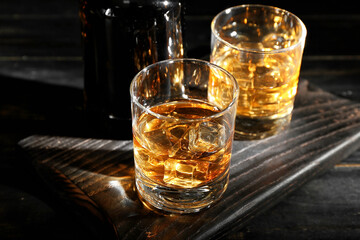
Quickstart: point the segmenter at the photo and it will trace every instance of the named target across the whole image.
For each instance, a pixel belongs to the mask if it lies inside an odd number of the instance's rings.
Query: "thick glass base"
[[[227,187],[229,179],[229,173],[228,171],[219,178],[206,185],[199,187],[184,189],[186,188],[171,188],[166,186],[162,186],[152,181],[137,170],[135,172],[135,180],[138,193],[141,200],[146,206],[162,213],[176,213],[181,214],[198,212],[202,209],[207,208],[221,198]]]
[[[284,130],[288,128],[291,121],[292,114],[287,115],[281,118],[274,119],[264,118],[251,118],[243,116],[236,116],[235,132],[234,139],[239,140],[253,140],[266,138],[275,135]]]

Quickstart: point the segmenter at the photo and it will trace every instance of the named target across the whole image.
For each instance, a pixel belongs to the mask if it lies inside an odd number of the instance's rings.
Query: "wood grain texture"
[[[56,182],[58,193],[83,209],[87,209],[96,220],[109,231],[113,231],[112,238],[131,239],[217,239],[243,227],[251,219],[277,202],[283,197],[316,175],[326,170],[348,156],[360,146],[360,103],[342,99],[309,85],[307,81],[301,81],[290,128],[286,132],[263,140],[234,142],[229,186],[221,201],[212,207],[197,214],[183,215],[159,215],[142,206],[137,196],[134,186],[134,172],[132,146],[132,141],[122,141],[34,135],[20,141],[19,145],[30,155],[43,178],[51,183]]]

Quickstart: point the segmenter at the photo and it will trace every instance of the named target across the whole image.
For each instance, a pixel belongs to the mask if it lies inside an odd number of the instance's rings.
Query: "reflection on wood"
[[[255,216],[277,202],[284,196],[312,177],[331,167],[360,147],[360,104],[336,97],[319,89],[310,86],[304,80],[300,85],[290,128],[286,132],[263,140],[234,142],[229,184],[228,189],[221,200],[211,208],[195,214],[185,215],[160,215],[143,207],[137,196],[134,186],[134,171],[132,147],[132,141],[122,141],[34,135],[23,140],[18,144],[28,152],[44,179],[57,186],[58,194],[70,199],[74,205],[87,210],[105,230],[111,232],[113,238],[130,239],[186,239],[208,239],[221,237],[233,230],[240,228]]]

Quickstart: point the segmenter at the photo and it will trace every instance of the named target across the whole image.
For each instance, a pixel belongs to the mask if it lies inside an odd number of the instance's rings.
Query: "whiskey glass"
[[[249,4],[232,7],[220,12],[213,20],[211,26],[212,33],[211,40],[211,51],[210,62],[220,66],[230,72],[238,82],[240,90],[235,128],[235,138],[240,139],[261,139],[275,134],[287,128],[291,120],[291,115],[297,90],[300,69],[307,30],[302,21],[295,15],[285,10],[269,6]]]
[[[135,170],[135,181],[138,194],[143,203],[151,209],[174,213],[192,213],[208,207],[218,200],[227,188],[238,95],[238,84],[234,77],[225,70],[215,65],[205,61],[193,59],[177,59],[161,61],[146,67],[135,76],[130,87]]]

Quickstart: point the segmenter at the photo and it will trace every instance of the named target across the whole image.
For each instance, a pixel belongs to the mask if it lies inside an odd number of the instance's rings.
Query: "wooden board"
[[[65,202],[81,212],[86,212],[94,226],[103,229],[111,238],[130,239],[208,239],[219,238],[243,227],[251,219],[277,202],[286,195],[314,176],[326,170],[348,156],[360,146],[360,103],[342,99],[309,85],[307,81],[301,81],[290,128],[286,132],[263,140],[249,141],[234,141],[229,187],[221,200],[212,207],[197,214],[181,215],[159,215],[143,207],[136,194],[134,186],[134,171],[132,147],[132,141],[119,141],[100,139],[90,139],[67,137],[34,135],[20,141],[19,145],[29,154],[40,174],[55,190]]]

